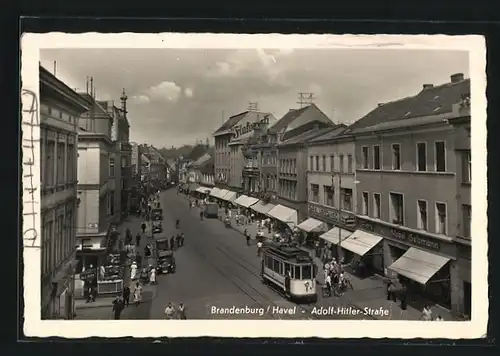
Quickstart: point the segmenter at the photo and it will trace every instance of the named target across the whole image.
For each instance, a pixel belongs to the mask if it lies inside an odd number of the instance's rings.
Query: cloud
[[[131,99],[134,103],[135,104],[146,104],[150,102],[150,98],[144,95],[139,95],[137,96],[132,96]]]
[[[150,100],[164,100],[172,102],[176,102],[179,98],[181,93],[181,87],[174,82],[168,81],[164,81],[159,84],[149,88],[147,91],[147,94]]]
[[[190,98],[193,97],[193,90],[190,88],[185,88],[184,90],[184,94],[185,96]]]

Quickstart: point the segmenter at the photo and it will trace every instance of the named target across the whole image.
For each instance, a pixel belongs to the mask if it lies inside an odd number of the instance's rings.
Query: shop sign
[[[97,269],[90,269],[80,273],[80,280],[87,281],[92,281],[96,279],[97,277]]]
[[[375,233],[381,236],[385,237],[405,243],[411,244],[415,246],[437,251],[441,249],[440,243],[429,238],[425,236],[415,233],[371,222],[358,218],[358,228],[367,231]]]
[[[238,125],[233,128],[233,139],[237,139],[237,138],[250,132],[251,132],[256,129],[262,124],[266,125],[269,124],[269,116],[266,115],[260,122],[247,122],[246,124],[242,125]]]
[[[340,210],[328,208],[321,206],[313,204],[308,204],[308,211],[310,216],[315,216],[319,218],[327,219],[335,221],[336,223],[340,223],[348,227],[355,227],[356,219],[354,214],[343,212],[338,211]]]

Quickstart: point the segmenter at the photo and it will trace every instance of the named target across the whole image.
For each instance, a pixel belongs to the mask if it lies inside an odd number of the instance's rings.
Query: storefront
[[[452,284],[452,288],[456,288],[456,302],[453,298],[454,293],[452,293],[452,308],[455,303],[457,312],[470,318],[471,314],[471,302],[472,298],[471,277],[471,246],[468,244],[463,244],[457,243],[457,259],[456,268],[452,268],[452,280],[458,280],[457,284]]]
[[[429,301],[433,302],[449,309],[457,309],[452,307],[452,299],[457,299],[452,288],[452,272],[456,267],[456,246],[453,242],[452,238],[420,233],[403,227],[397,227],[391,224],[386,224],[363,217],[357,217],[359,229],[383,238],[384,272],[387,277],[400,279],[407,287],[414,300]]]
[[[278,231],[283,230],[287,230],[287,228],[293,231],[298,224],[298,214],[297,210],[292,209],[288,207],[278,204],[273,209],[269,210],[266,215],[277,222]]]
[[[327,258],[334,257],[338,259],[343,258],[345,262],[351,261],[354,257],[354,255],[351,251],[344,249],[342,242],[350,236],[355,229],[356,218],[354,214],[318,204],[314,203],[308,203],[308,214],[309,216],[325,223],[326,225],[327,232],[320,235],[319,248],[323,249],[322,258]],[[340,248],[338,247],[340,241]]]
[[[328,230],[326,223],[323,222],[314,218],[309,218],[297,225],[297,229],[299,230],[300,237],[299,242],[303,243],[307,246],[314,247],[319,238],[321,234]],[[319,249],[317,252],[317,257],[320,257]]]

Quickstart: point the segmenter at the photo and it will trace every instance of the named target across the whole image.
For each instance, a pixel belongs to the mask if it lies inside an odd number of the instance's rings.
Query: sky
[[[469,78],[469,65],[468,52],[444,50],[372,49],[175,49],[45,49],[40,51],[40,59],[43,66],[52,73],[56,62],[56,77],[78,91],[86,91],[86,78],[92,76],[98,100],[114,100],[119,107],[121,93],[124,87],[129,98],[127,104],[131,141],[151,144],[159,148],[192,144],[199,140],[213,142],[212,133],[230,116],[247,110],[249,102],[257,102],[260,111],[273,113],[279,120],[289,109],[298,108],[298,92],[312,92],[315,104],[336,123],[351,123],[361,118],[381,103],[417,94],[425,82],[436,85],[450,82],[450,74],[463,73]]]

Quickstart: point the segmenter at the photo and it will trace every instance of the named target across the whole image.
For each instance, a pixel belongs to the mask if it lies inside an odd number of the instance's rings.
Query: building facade
[[[111,227],[119,221],[119,207],[115,205],[115,192],[114,177],[115,161],[113,160],[115,148],[111,139],[111,134],[113,119],[101,105],[89,94],[81,94],[92,101],[93,105],[90,111],[83,115],[80,120],[80,129],[78,139],[78,197],[79,201],[76,234],[77,263],[76,276],[87,269],[96,268],[100,257],[106,250]],[[84,292],[83,288],[84,284],[79,278],[75,278],[75,293],[77,297],[83,297]]]
[[[91,104],[42,67],[39,68],[40,86],[40,150],[41,229],[41,319],[73,319],[74,313],[74,270],[76,266],[75,251],[75,228],[77,224],[77,172],[78,122],[80,115],[89,110]]]
[[[349,128],[348,133],[355,136],[357,195],[357,225],[367,232],[383,237],[382,243],[384,272],[388,277],[401,277],[415,292],[458,313],[464,311],[463,296],[463,284],[459,276],[463,267],[458,261],[456,238],[461,214],[458,210],[456,176],[458,167],[455,151],[455,130],[448,122],[453,110],[453,105],[459,102],[464,95],[470,95],[470,81],[460,74],[451,76],[451,82],[437,87],[428,85],[416,96],[381,105]]]
[[[132,173],[134,176],[139,174],[140,172],[140,153],[139,146],[136,142],[131,142],[131,165]]]
[[[215,185],[215,160],[213,156],[211,156],[209,160],[204,163],[200,168],[201,177],[200,184],[207,187],[214,187]]]

